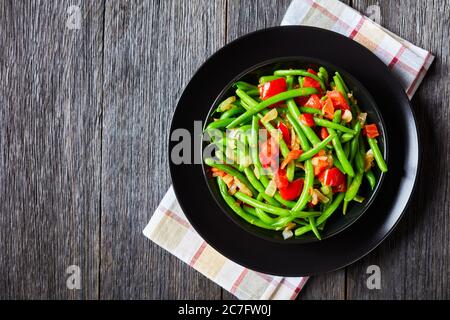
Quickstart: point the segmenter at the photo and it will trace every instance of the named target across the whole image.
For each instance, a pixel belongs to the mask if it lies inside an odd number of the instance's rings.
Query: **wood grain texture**
[[[221,294],[221,288],[156,245],[142,235],[142,231],[170,185],[167,150],[170,122],[176,103],[189,79],[202,62],[224,44],[225,1],[162,1],[135,1],[127,2],[107,1],[106,6],[105,35],[103,133],[102,171],[101,292],[101,299],[219,299]]]
[[[1,41],[0,52],[0,217],[0,298],[19,299],[95,299],[98,294],[98,259],[100,175],[99,98],[101,81],[102,15],[101,3],[80,2],[81,12],[86,12],[79,30],[69,30],[65,26],[68,15],[66,11],[72,1],[59,1],[55,3],[44,1],[1,1],[0,6]],[[78,265],[81,269],[81,290],[67,290],[65,269],[71,265]]]
[[[167,143],[170,121],[178,98],[194,72],[204,60],[227,42],[252,31],[279,24],[291,0],[224,0],[78,1],[82,18],[80,30],[69,30],[66,25],[70,0],[20,2],[9,0],[0,3],[0,299],[234,299],[231,295],[144,237],[142,231],[171,182],[168,170]],[[396,1],[354,0],[345,2],[370,15],[369,6],[379,4],[382,25],[408,40],[433,52],[437,58],[412,102],[421,133],[423,167],[415,196],[403,220],[386,242],[362,260],[343,270],[310,278],[298,299],[449,299],[449,248],[450,244],[449,211],[450,152],[449,148],[450,52],[450,0],[416,1]],[[67,290],[65,269],[72,264],[80,266],[82,273],[82,290]],[[382,273],[381,290],[368,290],[366,268],[373,264],[379,265]]]
[[[448,104],[450,97],[450,65],[449,61],[450,1],[394,1],[383,1],[381,8],[382,25],[404,38],[432,52],[437,57],[433,65],[412,101],[420,131],[422,151],[422,165],[420,179],[412,202],[400,224],[391,236],[378,249],[362,260],[349,267],[348,272],[348,299],[450,299],[449,283],[450,267],[449,262],[450,226],[449,211],[449,162],[450,158],[449,141],[449,129],[450,115]],[[366,268],[372,264],[380,265],[382,278],[381,290],[368,290],[366,286]],[[376,1],[359,1],[352,1],[357,9],[364,12],[369,5],[375,5]]]

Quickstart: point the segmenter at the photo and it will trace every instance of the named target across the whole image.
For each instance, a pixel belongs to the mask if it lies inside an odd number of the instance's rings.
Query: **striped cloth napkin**
[[[230,292],[240,299],[295,299],[307,280],[307,277],[282,277],[263,274],[243,267],[226,258],[211,247],[201,238],[189,223],[182,211],[177,201],[171,186],[143,232],[145,236]],[[386,63],[401,82],[407,94],[411,98],[422,80],[434,57],[428,52],[398,37],[362,15],[350,7],[336,0],[293,0],[283,20],[281,25],[306,25],[324,28],[340,33],[351,38],[367,47]]]

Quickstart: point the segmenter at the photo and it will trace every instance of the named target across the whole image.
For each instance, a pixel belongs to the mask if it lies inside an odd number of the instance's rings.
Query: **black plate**
[[[303,69],[312,68],[316,70],[321,66],[325,67],[330,75],[334,75],[335,71],[339,72],[348,86],[352,91],[359,104],[368,115],[366,120],[370,123],[376,123],[381,134],[378,140],[380,149],[389,167],[388,150],[388,141],[384,121],[374,99],[359,81],[344,70],[327,62],[307,57],[286,57],[281,59],[277,58],[254,66],[240,74],[236,77],[225,87],[212,105],[204,125],[204,129],[213,120],[211,116],[217,108],[221,101],[225,100],[229,96],[235,95],[234,82],[241,80],[250,83],[258,83],[259,76],[272,74],[274,70],[281,69]],[[372,203],[377,195],[384,180],[385,175],[376,166],[373,171],[377,179],[376,187],[372,191],[368,183],[364,182],[359,193],[367,198],[361,203],[352,202],[345,216],[341,214],[333,214],[327,221],[326,227],[321,232],[322,241],[343,231],[355,222],[365,213]],[[225,202],[219,191],[216,178],[213,178],[207,165],[203,163],[203,170],[206,181],[210,191],[222,210],[236,223],[245,230],[255,235],[271,241],[283,242],[306,243],[319,241],[313,233],[309,232],[300,236],[293,237],[287,240],[283,239],[281,231],[276,231],[260,228],[249,223],[235,214],[235,213]],[[203,145],[204,149],[208,148],[209,142],[205,141]],[[206,133],[204,138],[208,137]],[[337,211],[341,212],[341,208]],[[207,157],[211,155],[206,154]]]
[[[374,98],[383,117],[390,146],[389,153],[389,170],[377,197],[365,214],[344,232],[323,241],[306,244],[280,243],[265,240],[242,229],[224,214],[211,195],[203,177],[199,142],[194,147],[194,138],[190,147],[197,153],[192,156],[197,164],[183,164],[177,165],[170,161],[170,169],[175,192],[181,207],[192,225],[205,240],[218,251],[233,261],[257,271],[284,276],[302,276],[331,271],[345,266],[359,259],[375,248],[392,230],[398,222],[408,204],[415,185],[419,163],[419,144],[415,119],[407,97],[399,83],[383,62],[368,50],[354,41],[331,31],[311,27],[297,26],[287,26],[267,29],[249,34],[230,43],[208,59],[199,69],[187,86],[180,99],[172,121],[171,134],[176,129],[186,129],[194,136],[202,133],[194,130],[194,121],[204,121],[212,104],[229,82],[244,71],[255,65],[269,60],[286,57],[309,57],[328,62],[347,71],[361,82]],[[169,141],[169,157],[178,141]]]

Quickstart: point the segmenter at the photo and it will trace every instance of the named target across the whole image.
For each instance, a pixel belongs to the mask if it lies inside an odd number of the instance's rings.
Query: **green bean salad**
[[[375,123],[367,123],[367,113],[361,111],[353,94],[337,71],[331,79],[324,66],[317,69],[295,69],[277,70],[271,75],[259,77],[259,85],[240,81],[234,84],[235,94],[222,101],[212,114],[213,121],[208,124],[205,131],[211,138],[214,156],[203,158],[211,174],[216,179],[220,193],[227,205],[240,217],[249,223],[261,228],[280,231],[285,239],[311,232],[320,240],[328,218],[340,208],[344,215],[353,201],[361,203],[365,201],[364,195],[358,193],[365,180],[373,191],[377,180],[373,170],[375,163],[381,172],[387,172],[387,166],[377,142],[380,133]]]

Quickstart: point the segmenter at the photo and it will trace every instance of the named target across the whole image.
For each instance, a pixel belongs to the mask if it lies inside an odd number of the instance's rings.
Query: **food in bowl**
[[[388,169],[377,141],[380,134],[376,123],[368,123],[367,113],[360,109],[351,89],[337,71],[331,79],[325,67],[320,67],[316,70],[290,69],[276,70],[273,74],[261,76],[258,85],[238,80],[234,85],[236,95],[228,97],[220,103],[211,115],[213,120],[205,127],[215,151],[214,157],[204,157],[204,162],[210,169],[210,174],[216,178],[221,196],[234,213],[249,223],[261,228],[280,231],[285,239],[311,232],[319,239],[329,217],[341,207],[344,215],[353,201],[365,202],[364,194],[359,194],[362,183],[368,183],[371,189],[375,188],[376,178],[371,168],[376,164],[382,173]]]

